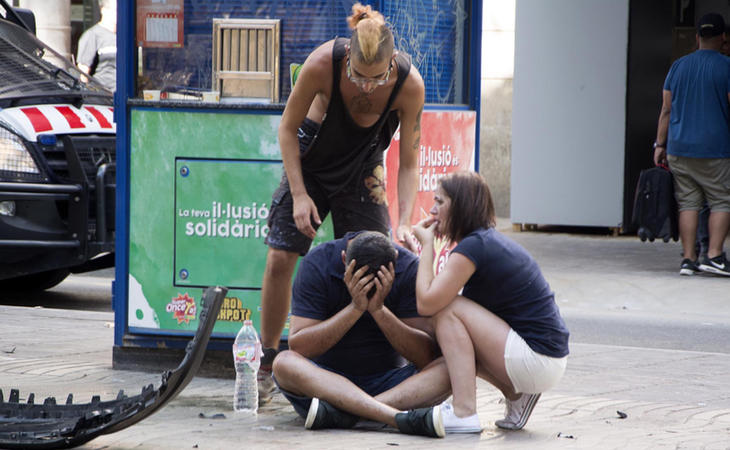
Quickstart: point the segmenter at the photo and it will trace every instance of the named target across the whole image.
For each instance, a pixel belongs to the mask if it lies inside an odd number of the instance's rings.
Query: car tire
[[[66,269],[58,269],[49,271],[32,274],[0,281],[0,288],[13,291],[40,291],[52,288],[66,279],[70,272]]]

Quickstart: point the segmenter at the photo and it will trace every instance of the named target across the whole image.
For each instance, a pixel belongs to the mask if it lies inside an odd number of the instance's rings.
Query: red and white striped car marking
[[[55,106],[56,110],[61,113],[64,118],[68,123],[71,128],[85,128],[85,125],[79,116],[68,106]]]
[[[39,105],[0,109],[0,122],[6,122],[14,129],[19,132],[27,139],[35,142],[38,134],[49,133],[60,135],[65,134],[96,133],[108,134],[115,133],[116,127],[113,121],[113,108],[109,106],[95,105],[87,105],[80,108],[70,105]]]
[[[46,117],[38,108],[34,107],[29,107],[27,108],[21,108],[21,110],[27,117],[30,121],[36,133],[40,133],[54,129]]]
[[[112,125],[100,111],[96,107],[90,106],[83,107],[90,112],[97,120],[102,128],[112,128]]]

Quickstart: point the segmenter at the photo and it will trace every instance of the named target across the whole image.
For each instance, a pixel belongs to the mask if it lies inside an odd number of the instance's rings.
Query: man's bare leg
[[[724,242],[730,229],[730,212],[719,211],[715,212],[711,211],[708,224],[709,236],[710,237],[707,256],[711,259],[722,254]]]
[[[679,212],[679,229],[683,252],[683,257],[695,261],[697,257],[695,246],[696,242],[696,235],[699,215],[699,211],[695,210],[684,210]]]
[[[440,357],[429,364],[418,373],[410,377],[394,387],[376,396],[376,400],[401,411],[436,405],[444,401],[451,393],[451,386],[445,359]]]
[[[262,347],[278,349],[281,336],[290,307],[292,278],[298,257],[298,253],[269,248],[267,255],[265,270],[262,283],[261,300],[261,330]]]

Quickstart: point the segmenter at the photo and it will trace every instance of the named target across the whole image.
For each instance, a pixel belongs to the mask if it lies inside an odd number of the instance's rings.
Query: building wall
[[[19,7],[30,9],[35,15],[37,34],[38,38],[63,56],[70,59],[70,37],[71,29],[70,25],[71,21],[70,17],[71,5],[71,0],[21,0],[17,3]]]
[[[509,217],[510,211],[511,124],[512,108],[512,94],[514,67],[515,13],[515,0],[483,0],[482,45],[480,143],[479,154],[479,170],[489,184],[495,202],[496,212],[499,217]]]

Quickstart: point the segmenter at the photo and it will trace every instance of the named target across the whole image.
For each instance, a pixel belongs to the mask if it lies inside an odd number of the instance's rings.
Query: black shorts
[[[390,231],[390,221],[383,183],[383,167],[381,165],[365,169],[353,188],[330,194],[312,177],[303,174],[304,183],[308,194],[316,205],[320,219],[324,220],[331,211],[335,238],[341,238],[348,232],[365,230],[372,231],[379,231],[389,236]],[[272,248],[298,253],[303,256],[307,253],[311,245],[312,240],[298,230],[293,218],[293,200],[285,173],[280,184],[273,194],[268,225],[270,230],[264,242]],[[299,132],[300,151],[306,149],[316,133],[316,124],[307,126],[306,120]],[[313,227],[317,230],[318,226],[313,223]]]

